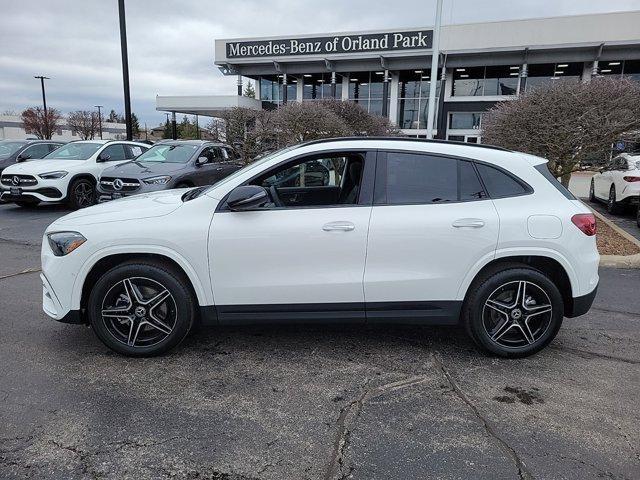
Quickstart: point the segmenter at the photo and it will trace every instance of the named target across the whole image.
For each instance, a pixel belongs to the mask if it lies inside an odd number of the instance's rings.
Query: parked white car
[[[615,157],[602,169],[592,177],[589,196],[589,200],[593,202],[598,201],[603,201],[607,202],[607,208],[609,212],[613,214],[618,213],[624,205],[638,205],[640,197],[640,155],[631,155],[625,153]]]
[[[159,354],[179,344],[196,321],[206,325],[294,321],[360,323],[462,324],[481,349],[506,357],[522,357],[541,350],[556,336],[564,317],[583,315],[591,306],[599,280],[594,215],[551,176],[544,159],[491,147],[398,139],[357,138],[311,142],[268,155],[211,186],[140,194],[62,216],[45,230],[42,251],[43,308],[48,315],[61,322],[90,324],[103,343],[119,353],[135,356]]]
[[[0,178],[0,200],[13,202],[21,206],[32,206],[44,202],[66,202],[71,209],[83,208],[94,204],[96,199],[96,185],[102,171],[109,167],[131,160],[147,150],[149,145],[135,142],[99,140],[72,142],[52,152],[42,159],[12,165],[4,169]]]

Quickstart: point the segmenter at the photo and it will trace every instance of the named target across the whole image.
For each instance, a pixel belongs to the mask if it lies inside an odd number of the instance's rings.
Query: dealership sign
[[[351,35],[344,35],[285,39],[230,42],[226,44],[227,59],[236,58],[285,56],[306,55],[319,55],[353,53],[376,52],[423,49],[432,49],[433,30],[397,32]]]

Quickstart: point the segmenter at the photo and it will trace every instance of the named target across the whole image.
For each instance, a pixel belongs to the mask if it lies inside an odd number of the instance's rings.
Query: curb
[[[622,255],[600,255],[600,267],[619,268],[640,268],[640,253],[637,254],[624,256]],[[591,208],[586,202],[581,202],[589,208],[598,219],[606,224],[621,236],[633,244],[640,248],[640,241],[618,226],[610,220],[600,213]]]

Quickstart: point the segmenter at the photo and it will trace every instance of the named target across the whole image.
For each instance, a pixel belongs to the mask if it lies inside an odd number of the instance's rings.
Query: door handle
[[[331,231],[352,231],[355,229],[355,225],[353,223],[344,221],[335,221],[337,222],[332,222],[325,224],[322,228],[323,230],[328,232]]]
[[[452,225],[455,228],[481,228],[486,224],[482,219],[474,218],[462,218],[464,219],[459,219],[453,222]]]

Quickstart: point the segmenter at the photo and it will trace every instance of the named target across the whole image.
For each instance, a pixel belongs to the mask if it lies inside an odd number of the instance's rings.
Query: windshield
[[[71,160],[85,160],[92,156],[104,144],[98,143],[70,143],[56,150],[44,157],[44,158],[48,159]]]
[[[187,163],[199,147],[198,145],[158,145],[151,148],[143,154],[136,158],[135,162],[147,162],[170,163]]]
[[[214,184],[209,187],[204,193],[227,183],[237,178],[255,168],[267,162],[275,157],[292,150],[298,148],[298,145],[294,145],[278,150],[259,159],[228,176]]]
[[[19,142],[0,142],[0,158],[5,158],[10,156],[26,144]]]

